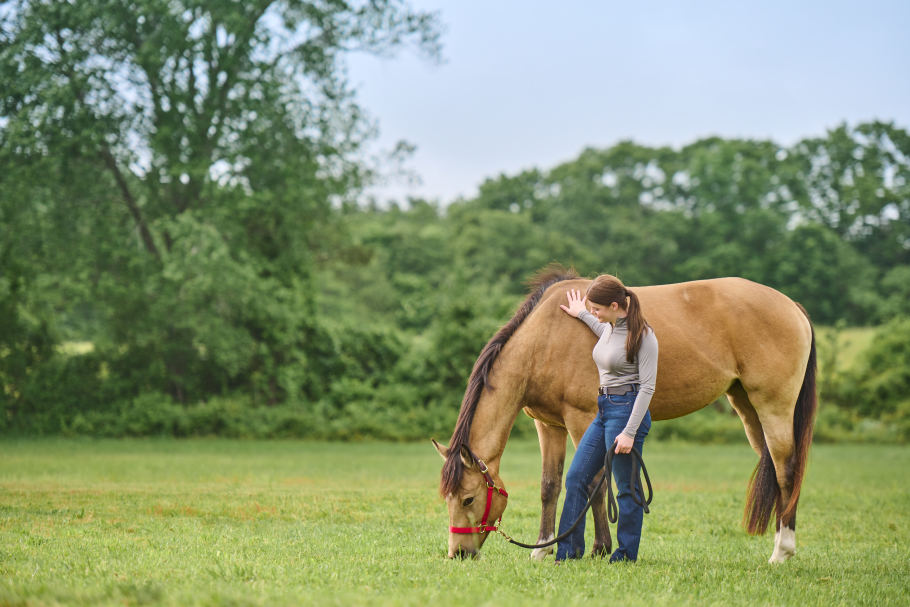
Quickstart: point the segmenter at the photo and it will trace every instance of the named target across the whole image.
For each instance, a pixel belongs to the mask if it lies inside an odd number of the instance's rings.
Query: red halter
[[[491,507],[493,494],[494,490],[507,499],[509,494],[502,488],[496,487],[486,464],[469,450],[469,452],[479,467],[480,471],[483,475],[487,486],[487,498],[483,516],[480,525],[476,527],[458,527],[450,526],[450,532],[463,534],[484,533],[498,530],[497,526],[488,524],[488,518]],[[500,522],[502,517],[500,516],[496,523]]]

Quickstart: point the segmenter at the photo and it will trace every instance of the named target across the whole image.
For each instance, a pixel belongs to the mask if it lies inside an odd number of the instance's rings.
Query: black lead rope
[[[612,473],[613,458],[615,454],[616,442],[606,452],[604,467],[604,474],[594,489],[590,494],[587,502],[582,511],[569,529],[554,539],[544,543],[536,544],[525,544],[503,534],[510,543],[525,548],[534,549],[548,547],[568,537],[576,528],[584,518],[595,497],[599,492],[604,482],[607,482],[607,515],[610,523],[616,523],[618,519],[618,506],[613,492]],[[640,452],[633,447],[631,453],[637,460],[640,471],[644,476],[648,491],[646,500],[640,475],[636,473],[636,467],[632,466],[631,475],[632,497],[635,502],[642,507],[645,513],[649,513],[649,505],[653,498],[653,490],[650,478]]]

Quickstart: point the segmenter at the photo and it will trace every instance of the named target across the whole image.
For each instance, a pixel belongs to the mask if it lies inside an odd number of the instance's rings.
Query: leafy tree
[[[817,224],[805,224],[787,233],[781,247],[776,250],[772,265],[774,269],[769,282],[806,307],[815,323],[832,324],[841,319],[855,325],[869,325],[874,316],[878,302],[875,292],[875,269],[870,262],[859,254],[827,227]]]
[[[910,265],[898,265],[887,271],[882,278],[880,290],[876,294],[876,300],[881,303],[878,307],[879,317],[886,321],[899,316],[910,317]]]
[[[802,214],[811,221],[825,225],[847,241],[853,243],[877,265],[892,264],[906,264],[910,259],[910,142],[910,134],[891,123],[871,122],[853,128],[843,125],[829,131],[825,138],[809,138],[797,144],[791,152],[800,164],[799,171],[805,185],[799,199]]]
[[[881,420],[892,425],[902,441],[910,439],[910,346],[910,317],[896,317],[878,329],[870,346],[862,353],[856,366],[848,371],[841,382],[839,393],[833,396],[843,408],[864,417]]]
[[[47,323],[26,314],[24,302],[28,283],[6,251],[0,254],[0,266],[4,270],[0,278],[0,430],[4,429],[17,415],[22,394],[28,382],[29,371],[52,357],[55,334]]]
[[[450,209],[448,220],[451,230],[452,269],[459,283],[495,286],[516,296],[524,295],[526,278],[540,268],[557,259],[573,264],[582,254],[575,241],[565,238],[565,234],[534,223],[528,214],[517,215],[509,211],[472,211],[465,209]]]
[[[24,208],[28,223],[40,225],[43,241],[22,245],[37,261],[30,269],[52,276],[51,300],[65,302],[65,293],[78,292],[85,310],[60,309],[64,316],[92,320],[105,332],[91,336],[132,390],[158,389],[186,402],[240,387],[266,402],[319,393],[326,338],[315,317],[312,268],[333,218],[333,204],[353,197],[368,175],[356,154],[371,129],[344,78],[344,56],[353,51],[385,54],[412,43],[432,57],[438,53],[436,17],[394,0],[349,3],[287,0],[107,0],[74,3],[39,1],[7,3],[0,25],[0,156],[4,219],[13,208]]]

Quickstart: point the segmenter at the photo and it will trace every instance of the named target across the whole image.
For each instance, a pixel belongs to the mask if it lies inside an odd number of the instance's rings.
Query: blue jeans
[[[598,413],[579,443],[566,478],[566,493],[559,525],[559,536],[569,528],[578,516],[589,498],[589,488],[595,475],[603,467],[606,451],[625,427],[629,419],[637,392],[633,391],[622,395],[602,395],[598,397]],[[623,559],[637,560],[644,509],[635,502],[632,496],[631,475],[633,466],[638,467],[637,461],[632,454],[617,454],[613,461],[613,473],[618,491],[617,498],[619,514],[617,528],[618,547],[611,557],[611,561]],[[558,544],[556,560],[582,557],[585,549],[584,536],[585,518],[571,534]],[[634,447],[642,454],[644,440],[651,426],[651,417],[649,411],[641,422],[634,441]]]

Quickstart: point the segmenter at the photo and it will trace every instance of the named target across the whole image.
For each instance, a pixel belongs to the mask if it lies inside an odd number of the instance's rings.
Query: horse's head
[[[446,462],[442,472],[441,492],[446,500],[449,516],[448,558],[477,557],[481,546],[494,529],[505,509],[508,496],[496,471],[488,467],[465,446],[452,450],[432,440],[436,449]]]

